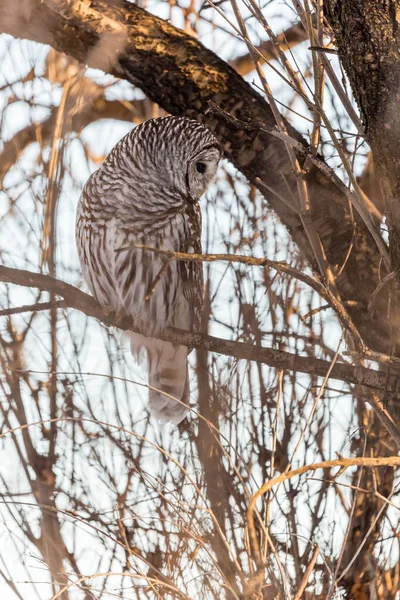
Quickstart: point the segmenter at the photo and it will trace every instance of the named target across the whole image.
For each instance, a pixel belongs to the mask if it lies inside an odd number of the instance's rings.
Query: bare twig
[[[60,300],[53,302],[40,302],[35,304],[25,305],[19,307],[7,308],[0,310],[0,317],[8,316],[30,312],[37,312],[44,311],[48,310],[52,308],[64,308],[67,306],[65,302]]]
[[[390,457],[383,457],[371,458],[367,457],[345,458],[334,459],[308,465],[304,465],[296,469],[283,473],[277,477],[267,482],[261,486],[253,496],[248,508],[248,520],[249,532],[252,545],[256,552],[259,562],[258,567],[263,568],[254,520],[254,512],[256,505],[258,499],[279,483],[283,482],[310,471],[335,467],[342,467],[361,466],[368,467],[391,466],[400,466],[400,456],[392,456]]]
[[[312,557],[307,567],[302,580],[300,584],[297,592],[293,599],[294,600],[301,600],[301,597],[307,585],[309,579],[314,567],[320,552],[320,547],[316,546],[313,553]]]

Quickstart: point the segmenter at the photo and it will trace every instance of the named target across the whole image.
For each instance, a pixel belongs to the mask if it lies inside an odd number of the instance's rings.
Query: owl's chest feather
[[[166,251],[197,253],[201,251],[200,235],[201,231],[200,208],[191,205],[187,210],[175,214],[162,226],[153,227],[150,231],[138,230],[132,225],[128,228],[126,223],[116,222],[110,223],[108,229],[108,237],[113,240],[110,256],[110,265],[115,281],[115,286],[118,291],[121,308],[133,317],[138,324],[151,324],[151,329],[156,329],[171,326],[190,328],[197,322],[198,308],[201,304],[203,284],[202,279],[202,266],[199,262],[171,260],[163,254],[139,247],[143,245]]]

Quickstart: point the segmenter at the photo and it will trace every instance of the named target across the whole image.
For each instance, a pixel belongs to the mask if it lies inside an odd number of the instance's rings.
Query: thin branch
[[[60,300],[53,302],[41,302],[33,304],[27,305],[23,305],[19,307],[7,308],[0,310],[0,317],[8,316],[30,312],[36,312],[45,311],[54,308],[64,308],[67,306],[65,302]]]
[[[197,262],[204,262],[227,261],[234,263],[245,264],[250,266],[269,267],[282,274],[287,274],[308,285],[328,302],[333,310],[335,311],[343,326],[353,337],[354,342],[363,353],[366,351],[359,333],[343,305],[330,290],[321,283],[310,276],[303,273],[284,262],[275,261],[265,258],[258,258],[249,256],[225,254],[200,254],[169,251],[137,243],[136,247],[142,249],[167,256],[171,260],[181,260]],[[128,249],[124,247],[119,250],[122,251]]]
[[[312,557],[310,562],[307,567],[302,580],[300,584],[297,592],[293,599],[294,600],[301,600],[301,597],[307,585],[309,579],[314,567],[320,552],[320,547],[316,546]]]

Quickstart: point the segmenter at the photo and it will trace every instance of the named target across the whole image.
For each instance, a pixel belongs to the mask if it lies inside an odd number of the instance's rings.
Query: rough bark
[[[364,122],[367,138],[370,145],[387,216],[391,264],[393,271],[398,271],[400,266],[400,147],[399,142],[400,126],[398,117],[400,74],[398,19],[399,2],[391,0],[325,0],[324,5],[326,15],[336,37],[339,56],[347,74]],[[358,600],[371,598],[394,599],[398,591],[391,585],[395,572],[388,569],[382,578],[376,579],[379,572],[377,557],[375,553],[375,544],[380,535],[379,522],[369,531],[382,506],[381,502],[376,498],[360,493],[356,498],[355,512],[343,564],[349,564],[361,543],[366,540],[361,551],[343,580],[349,596]],[[389,452],[379,424],[372,421],[369,415],[360,413],[360,423],[364,422],[368,435],[366,453],[383,456]],[[399,346],[398,300],[399,276],[391,285],[391,351],[397,354]],[[393,474],[387,471],[380,482],[381,494],[388,495],[393,486]],[[375,483],[371,472],[364,472],[361,481],[361,487],[371,489]]]
[[[298,213],[289,208],[281,199],[296,195],[296,181],[284,144],[265,132],[240,130],[219,116],[207,112],[210,99],[225,110],[239,117],[246,115],[271,127],[275,124],[269,105],[233,69],[195,39],[162,20],[127,2],[107,2],[100,0],[73,3],[34,0],[16,5],[9,0],[0,2],[0,31],[48,44],[91,66],[125,79],[140,87],[150,99],[158,103],[168,112],[201,120],[214,131],[224,147],[225,154],[265,196],[298,245],[305,257],[315,266],[315,262]],[[367,312],[368,300],[378,284],[379,253],[362,223],[357,222],[353,250],[337,282],[342,299],[354,302],[351,314],[366,343],[375,350],[388,351],[388,326],[385,313],[386,307],[385,289],[377,297],[373,314]],[[347,199],[321,172],[312,167],[306,176],[312,205],[312,219],[331,265],[341,268],[353,240],[354,227]],[[289,134],[297,139],[302,139],[294,129],[288,125]]]
[[[364,122],[367,138],[372,150],[374,163],[377,169],[377,175],[384,200],[390,239],[390,255],[393,270],[400,271],[400,131],[399,106],[400,80],[399,29],[398,24],[399,2],[395,0],[325,0],[326,15],[335,33],[339,55],[347,74]],[[392,340],[395,346],[398,342],[398,331]]]

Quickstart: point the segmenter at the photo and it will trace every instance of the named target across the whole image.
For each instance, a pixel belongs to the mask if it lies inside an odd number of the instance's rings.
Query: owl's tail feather
[[[148,374],[149,386],[149,400],[150,406],[153,416],[161,421],[177,424],[184,419],[188,412],[187,408],[175,399],[188,404],[189,398],[189,387],[187,353],[187,348],[182,346],[177,346],[167,342],[158,342],[154,347],[148,350],[149,376]]]

